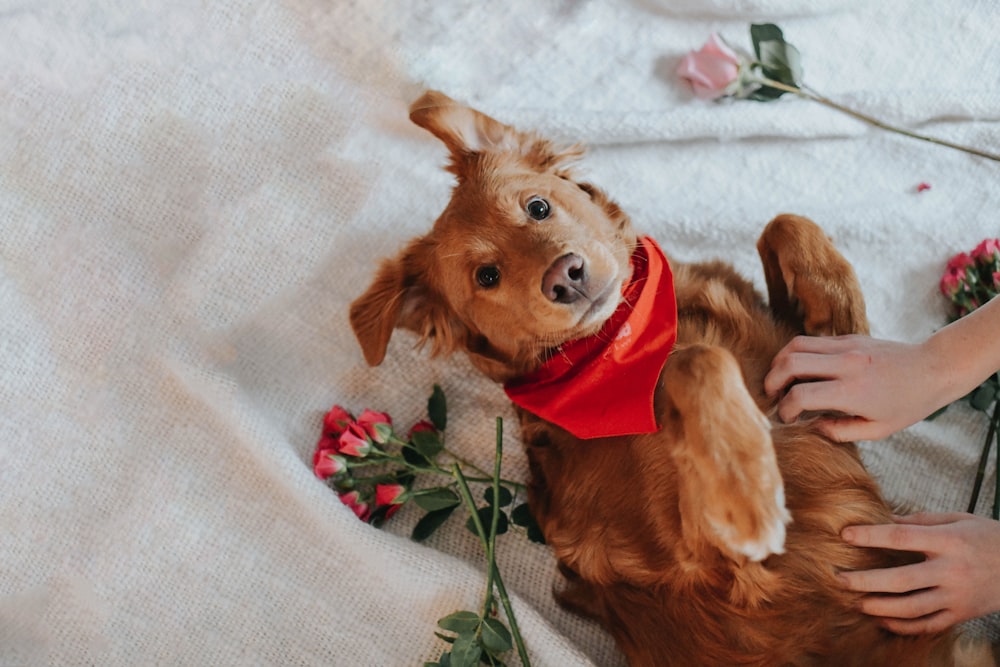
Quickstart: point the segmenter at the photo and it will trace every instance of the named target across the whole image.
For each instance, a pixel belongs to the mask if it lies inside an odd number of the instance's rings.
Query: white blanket
[[[993,0],[944,5],[902,0],[700,0],[441,2],[290,0],[144,1],[0,2],[0,665],[410,665],[437,658],[445,644],[433,635],[438,617],[480,604],[483,561],[478,544],[456,520],[423,545],[406,538],[419,513],[405,508],[380,531],[359,521],[310,470],[321,414],[333,404],[389,411],[402,426],[421,418],[433,383],[440,383],[450,400],[449,443],[483,466],[492,462],[493,418],[507,418],[505,476],[524,479],[525,465],[505,396],[460,359],[430,361],[405,333],[394,338],[383,366],[367,368],[347,322],[347,305],[366,287],[377,261],[429,226],[449,197],[443,145],[407,121],[407,105],[425,88],[436,88],[517,126],[591,147],[581,172],[613,195],[642,229],[680,260],[725,257],[763,287],[754,242],[764,223],[781,211],[804,213],[822,224],[859,272],[876,336],[918,341],[946,322],[937,281],[948,257],[1000,232],[1000,164],[893,135],[807,101],[708,103],[696,100],[672,73],[680,57],[715,31],[748,50],[750,22],[776,21],[802,53],[807,83],[829,96],[895,123],[1000,153],[1000,11]],[[964,510],[986,427],[983,416],[964,406],[864,450],[890,497],[934,510]],[[550,597],[555,565],[546,549],[511,534],[499,539],[500,562],[534,665],[619,665],[613,645],[598,627],[560,610]]]

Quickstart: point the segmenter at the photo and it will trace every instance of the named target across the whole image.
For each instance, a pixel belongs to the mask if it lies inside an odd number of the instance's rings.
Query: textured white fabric
[[[992,0],[968,1],[957,8],[914,1],[807,0],[418,2],[297,0],[144,2],[101,0],[55,2],[0,2],[0,665],[408,665],[435,658],[443,646],[433,634],[437,617],[478,604],[483,584],[480,548],[457,522],[421,546],[405,538],[417,515],[405,510],[380,531],[359,522],[312,473],[310,457],[322,413],[333,404],[389,410],[401,425],[418,420],[433,382],[443,385],[451,404],[450,444],[484,466],[491,461],[494,416],[512,416],[500,389],[481,379],[460,359],[431,362],[403,334],[393,340],[383,366],[367,369],[346,320],[347,305],[367,284],[377,260],[429,226],[449,195],[443,147],[406,119],[406,106],[425,87],[438,88],[512,124],[592,147],[582,174],[605,188],[668,252],[683,260],[724,256],[763,286],[753,243],[764,223],[782,210],[806,214],[820,222],[859,271],[876,335],[917,341],[944,323],[945,306],[935,287],[947,257],[999,232],[1000,164],[885,133],[807,101],[716,104],[697,102],[671,73],[682,54],[716,31],[746,49],[750,21],[777,21],[802,52],[807,82],[829,96],[893,122],[1000,152],[1000,11]],[[983,416],[962,407],[865,450],[891,497],[934,510],[964,509],[985,429]],[[555,567],[545,548],[510,535],[500,539],[501,563],[535,665],[619,665],[611,643],[599,629],[558,609],[550,597]],[[508,420],[505,475],[526,475],[513,421]]]

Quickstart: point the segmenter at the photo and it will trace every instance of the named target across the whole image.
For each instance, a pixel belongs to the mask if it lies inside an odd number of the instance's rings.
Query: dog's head
[[[411,106],[410,120],[437,136],[450,150],[449,170],[458,178],[450,201],[427,235],[413,239],[395,258],[383,261],[370,288],[351,305],[350,321],[370,365],[381,363],[394,327],[415,330],[422,342],[430,341],[435,354],[466,350],[475,365],[494,380],[505,380],[534,369],[552,348],[566,341],[595,333],[620,304],[622,288],[631,275],[630,256],[637,242],[628,218],[595,187],[575,181],[569,167],[583,154],[581,148],[557,149],[550,141],[516,130],[437,92],[427,92]]]

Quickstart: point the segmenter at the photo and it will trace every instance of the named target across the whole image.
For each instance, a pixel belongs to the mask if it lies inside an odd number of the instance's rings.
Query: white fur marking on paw
[[[754,540],[740,541],[735,538],[733,525],[719,523],[709,518],[710,526],[727,547],[734,552],[744,556],[756,563],[764,560],[770,555],[784,553],[784,543],[786,535],[786,525],[791,522],[791,517],[785,505],[783,486],[779,485],[775,492],[775,503],[778,510],[774,523],[764,529],[758,539]]]

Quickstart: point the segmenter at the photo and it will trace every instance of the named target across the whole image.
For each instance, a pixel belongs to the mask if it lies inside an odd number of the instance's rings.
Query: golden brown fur
[[[662,374],[655,401],[659,433],[585,441],[522,410],[521,432],[531,467],[530,504],[567,580],[559,598],[568,607],[598,620],[612,633],[633,666],[696,665],[953,665],[951,634],[903,638],[890,634],[854,609],[855,597],[836,581],[837,571],[899,564],[904,555],[849,547],[838,536],[847,524],[886,522],[891,513],[853,446],[830,443],[806,423],[783,425],[766,419],[774,405],[763,393],[762,380],[775,353],[797,332],[819,335],[868,331],[863,300],[852,269],[813,222],[786,214],[768,224],[758,243],[769,291],[769,306],[747,281],[723,263],[673,264],[679,313],[678,340]],[[428,234],[412,241],[396,258],[383,262],[371,287],[351,306],[351,321],[369,364],[381,362],[394,327],[411,328],[438,353],[465,352],[488,377],[501,382],[535,369],[561,342],[595,333],[616,306],[637,238],[628,219],[599,189],[574,181],[570,166],[580,150],[561,151],[546,140],[515,130],[432,91],[413,104],[411,118],[447,144],[458,183],[447,207]],[[569,252],[586,258],[589,273],[584,302],[562,303],[540,290],[555,263]],[[533,196],[545,197],[553,212],[540,223],[524,213]],[[486,288],[478,284],[481,267],[497,268],[500,283]],[[602,305],[598,294],[616,296]]]

